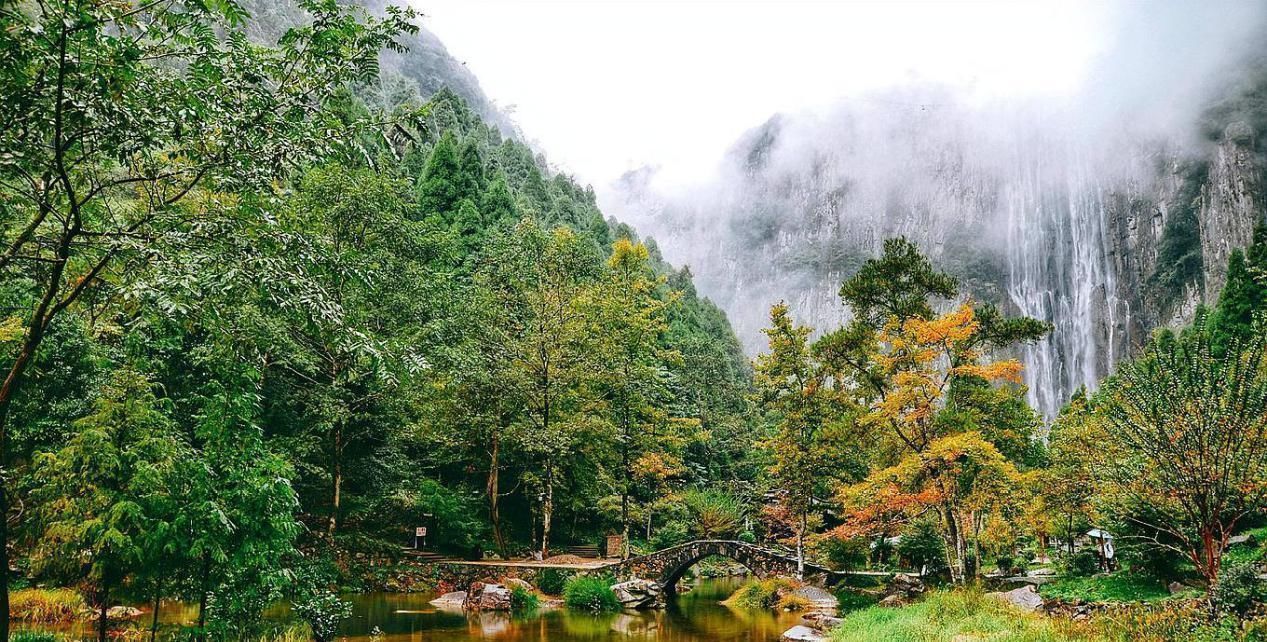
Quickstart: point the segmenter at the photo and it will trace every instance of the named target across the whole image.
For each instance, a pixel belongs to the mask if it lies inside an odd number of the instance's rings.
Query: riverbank
[[[1108,608],[1085,620],[1077,621],[1063,617],[1024,612],[974,589],[935,591],[918,602],[901,608],[867,607],[844,615],[840,624],[827,638],[833,642],[1015,642],[1257,642],[1267,640],[1267,619],[1240,621],[1230,617],[1209,620],[1200,602],[1195,600],[1175,600],[1153,604],[1123,604]]]

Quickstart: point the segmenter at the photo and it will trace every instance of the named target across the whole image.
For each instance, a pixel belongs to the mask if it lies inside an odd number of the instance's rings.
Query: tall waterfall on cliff
[[[1052,323],[1053,332],[1035,345],[1022,347],[1030,404],[1051,417],[1078,387],[1092,389],[1116,362],[1115,346],[1109,333],[1118,326],[1119,303],[1106,231],[1109,217],[1104,198],[1105,187],[1078,150],[1066,146],[1055,151],[1065,157],[1056,163],[1032,153],[1022,153],[1015,163],[1015,174],[1003,183],[1001,208],[1007,229],[1007,296],[1017,312]]]

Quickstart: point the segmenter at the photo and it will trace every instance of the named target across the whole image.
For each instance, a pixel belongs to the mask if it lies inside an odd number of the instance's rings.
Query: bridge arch
[[[742,542],[729,540],[697,540],[630,559],[620,563],[615,570],[617,577],[624,579],[640,578],[653,580],[660,584],[666,592],[675,592],[677,583],[686,571],[704,558],[715,556],[726,557],[744,566],[755,576],[762,579],[775,576],[795,577],[797,573],[796,559],[774,550]],[[807,563],[805,567],[805,580],[812,583],[824,584],[830,580],[830,570]]]

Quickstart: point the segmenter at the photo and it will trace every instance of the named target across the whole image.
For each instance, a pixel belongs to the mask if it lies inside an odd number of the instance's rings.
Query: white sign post
[[[415,532],[415,549],[420,548],[420,542],[425,546],[425,539],[427,532],[427,527],[416,527]]]

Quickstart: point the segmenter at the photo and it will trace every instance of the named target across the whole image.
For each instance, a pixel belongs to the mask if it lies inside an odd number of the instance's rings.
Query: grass
[[[838,604],[838,610],[842,613],[847,613],[875,605],[877,601],[876,597],[870,594],[846,589],[836,593]]]
[[[1070,601],[1080,600],[1088,602],[1150,602],[1164,600],[1171,597],[1167,587],[1159,580],[1135,573],[1120,572],[1112,574],[1087,577],[1062,578],[1040,586],[1039,591],[1044,598]]]
[[[930,594],[919,603],[901,608],[870,607],[845,615],[841,626],[831,633],[832,642],[1018,642],[1075,642],[1095,640],[1068,629],[1072,624],[1037,615],[1022,613],[1005,604],[974,591],[944,591]]]
[[[310,642],[313,638],[310,626],[306,623],[302,622],[295,622],[283,626],[273,631],[264,634],[259,637],[258,642]]]
[[[79,618],[81,613],[87,609],[87,605],[83,597],[77,592],[71,589],[60,588],[54,589],[28,588],[14,591],[10,595],[10,612],[12,620],[33,623],[65,623]]]
[[[568,607],[594,612],[619,611],[622,606],[611,588],[611,581],[607,578],[603,578],[577,575],[567,580],[563,589],[563,596],[564,602]]]
[[[25,630],[13,632],[10,637],[9,642],[61,642],[61,640],[56,634],[48,632]]]
[[[532,591],[522,586],[515,586],[510,589],[511,593],[511,606],[512,610],[518,613],[529,613],[534,612],[540,608],[540,598]]]
[[[760,610],[767,610],[779,607],[781,598],[797,587],[794,581],[782,578],[773,578],[748,582],[735,591],[723,604],[741,609]]]
[[[1211,642],[1258,642],[1267,639],[1267,618],[1240,623],[1231,617],[1211,621],[1200,602],[1175,600],[1138,604],[1121,604],[1082,622],[1024,612],[971,589],[933,592],[916,604],[900,608],[871,607],[845,615],[841,625],[829,635],[831,642]]]

